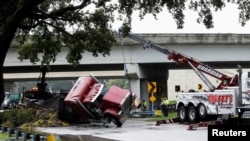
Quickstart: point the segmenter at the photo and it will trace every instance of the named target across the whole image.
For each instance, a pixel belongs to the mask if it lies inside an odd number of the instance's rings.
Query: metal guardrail
[[[144,116],[154,116],[155,114],[155,112],[151,111],[135,111],[131,112],[131,115],[134,116],[137,115],[146,117]]]
[[[158,116],[162,115],[160,108],[159,110],[144,110],[146,111],[140,110],[132,110],[131,112],[131,116],[136,116],[136,115],[145,117],[148,116]],[[171,102],[173,103],[169,104],[168,109],[169,113],[170,112],[176,111],[176,102]]]
[[[176,104],[175,103],[173,104],[169,104],[168,109],[170,111],[176,111]]]

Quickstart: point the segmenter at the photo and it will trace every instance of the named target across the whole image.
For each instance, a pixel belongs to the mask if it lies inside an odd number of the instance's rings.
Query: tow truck
[[[104,126],[108,127],[111,123],[115,125],[120,128],[129,116],[130,112],[132,109],[136,96],[136,94],[127,89],[123,89],[114,85],[108,88],[103,84],[91,73],[89,77],[79,77],[63,101],[70,107],[71,107],[72,111],[76,112],[79,116],[93,124],[100,123]]]
[[[135,41],[139,42],[143,44],[143,48],[150,48],[158,51],[164,54],[166,54],[168,59],[177,62],[178,64],[189,65],[205,84],[208,86],[209,90],[206,92],[197,92],[195,91],[181,92],[177,94],[177,102],[176,106],[178,122],[185,122],[196,123],[199,121],[204,121],[209,119],[212,117],[223,117],[238,116],[239,121],[240,121],[245,111],[250,111],[250,72],[242,72],[242,69],[240,65],[238,65],[238,73],[233,76],[230,76],[220,72],[205,64],[193,58],[174,50],[169,49],[154,42],[143,38],[135,34],[128,33],[124,34],[122,32],[123,29],[119,29],[118,34],[123,37],[127,37]],[[205,74],[214,77],[222,82],[216,87],[209,81]],[[227,120],[226,118],[222,120]],[[224,116],[229,115],[231,116]]]

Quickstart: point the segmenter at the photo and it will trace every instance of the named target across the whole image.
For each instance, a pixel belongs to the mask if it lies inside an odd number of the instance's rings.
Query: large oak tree
[[[79,62],[82,58],[84,51],[89,51],[93,53],[93,56],[98,56],[98,54],[109,55],[111,48],[116,41],[115,38],[115,33],[112,29],[111,25],[114,20],[114,14],[117,13],[121,14],[120,18],[124,23],[123,33],[126,33],[130,31],[131,16],[135,10],[140,10],[140,18],[142,18],[147,14],[152,14],[157,17],[157,13],[162,12],[162,8],[167,8],[169,13],[171,13],[176,22],[177,28],[182,28],[184,24],[184,16],[183,11],[187,8],[192,9],[198,12],[197,22],[203,24],[208,28],[213,28],[213,21],[212,10],[219,10],[225,7],[226,3],[231,2],[237,4],[240,10],[239,17],[240,22],[243,26],[249,20],[250,6],[248,0],[187,0],[189,1],[183,0],[1,0],[0,3],[0,103],[2,103],[4,96],[4,88],[3,67],[6,55],[13,39],[14,39],[20,42],[19,51],[20,56],[19,57],[20,60],[29,59],[32,63],[41,62],[41,66],[47,66],[54,61],[63,44],[68,48],[67,61],[73,65],[79,65]],[[27,42],[28,35],[32,35],[31,42]],[[38,53],[42,54],[42,58],[38,58]]]

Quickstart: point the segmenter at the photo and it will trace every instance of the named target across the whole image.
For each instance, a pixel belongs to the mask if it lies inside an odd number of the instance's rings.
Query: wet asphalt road
[[[81,125],[66,127],[57,127],[41,128],[37,128],[37,130],[47,133],[52,134],[56,138],[62,139],[67,137],[76,140],[77,137],[80,141],[80,138],[84,138],[88,137],[89,141],[106,141],[110,140],[123,141],[164,141],[168,140],[173,141],[207,141],[207,127],[200,127],[195,130],[188,130],[188,125],[181,124],[177,123],[164,124],[156,125],[156,122],[150,122],[146,121],[146,118],[129,118],[123,125],[120,129],[112,125],[107,128],[102,126],[94,125]],[[87,141],[87,139],[83,140]]]

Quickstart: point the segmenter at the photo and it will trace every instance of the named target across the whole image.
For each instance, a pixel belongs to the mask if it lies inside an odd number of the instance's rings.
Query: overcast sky
[[[135,33],[243,33],[250,34],[250,20],[243,28],[241,25],[238,21],[239,12],[237,9],[236,5],[228,4],[224,9],[223,7],[222,11],[219,11],[213,14],[214,22],[214,28],[212,29],[206,29],[204,25],[200,24],[197,23],[196,20],[198,16],[197,12],[194,12],[190,10],[186,10],[185,13],[185,21],[184,28],[180,30],[181,29],[177,29],[176,23],[174,21],[172,17],[166,10],[164,11],[160,14],[158,14],[158,20],[155,20],[152,15],[148,15],[142,20],[141,21],[138,17],[138,13],[133,16],[132,28],[132,32]],[[119,22],[114,25],[114,28],[118,28],[121,24]]]

